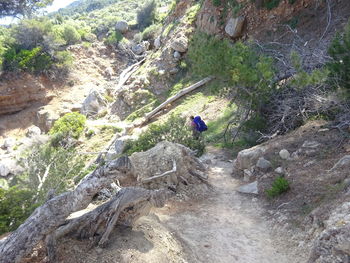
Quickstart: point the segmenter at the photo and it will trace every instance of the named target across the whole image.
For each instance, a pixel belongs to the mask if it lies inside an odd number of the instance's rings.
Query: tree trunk
[[[151,112],[147,113],[145,117],[140,126],[141,126],[146,123],[158,112],[164,108],[168,105],[175,101],[181,97],[198,88],[202,86],[207,83],[213,79],[213,77],[208,77],[182,90],[175,95],[171,97],[164,102],[153,110]]]
[[[125,174],[130,171],[131,165],[128,157],[122,157],[98,169],[85,177],[73,191],[64,193],[49,200],[41,206],[37,208],[29,218],[15,231],[0,243],[0,263],[10,263],[18,262],[25,256],[42,240],[43,240],[60,226],[65,223],[67,217],[74,212],[86,208],[96,194],[103,188],[108,186],[117,179],[119,175]]]

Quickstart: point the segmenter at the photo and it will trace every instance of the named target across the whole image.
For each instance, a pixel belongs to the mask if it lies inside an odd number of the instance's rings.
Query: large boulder
[[[245,18],[243,17],[238,17],[236,18],[230,18],[227,23],[225,27],[225,31],[230,37],[235,38],[236,38],[242,35],[243,28],[245,20]]]
[[[120,32],[122,33],[126,33],[129,29],[129,26],[127,22],[123,20],[119,21],[116,24],[115,29]]]
[[[104,99],[98,91],[94,90],[92,90],[89,94],[84,101],[81,109],[81,113],[87,116],[92,116],[98,114],[104,107],[105,109],[106,104]]]
[[[261,157],[262,157],[265,152],[265,148],[261,146],[256,146],[251,148],[243,150],[239,152],[235,161],[235,168],[242,171],[245,169],[249,169],[256,164],[257,160]]]
[[[182,36],[174,40],[173,41],[171,44],[171,48],[176,51],[183,53],[187,51],[188,47],[188,39],[186,37]]]

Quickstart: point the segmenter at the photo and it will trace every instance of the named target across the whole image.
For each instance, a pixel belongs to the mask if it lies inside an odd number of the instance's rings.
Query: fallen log
[[[196,83],[187,88],[183,89],[175,95],[171,97],[164,102],[160,105],[150,112],[146,114],[140,125],[141,126],[148,122],[155,114],[166,107],[173,102],[192,91],[202,86],[207,83],[213,79],[213,77],[207,77]]]
[[[84,178],[73,191],[64,193],[49,200],[35,210],[31,216],[15,231],[0,243],[0,263],[13,263],[18,262],[31,251],[37,244],[48,236],[60,226],[65,223],[67,217],[74,212],[86,208],[96,194],[102,189],[108,186],[117,179],[120,175],[128,173],[131,168],[130,160],[126,157],[122,157],[96,170]]]
[[[139,67],[145,60],[145,58],[140,61],[132,65],[123,71],[120,76],[119,79],[118,85],[116,86],[115,91],[116,92],[124,85],[131,76]]]

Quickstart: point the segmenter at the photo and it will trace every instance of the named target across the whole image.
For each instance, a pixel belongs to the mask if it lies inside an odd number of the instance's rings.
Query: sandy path
[[[259,208],[257,201],[252,203],[252,197],[247,196],[243,196],[235,191],[240,182],[231,176],[232,167],[232,163],[225,161],[217,161],[211,165],[209,178],[214,189],[210,193],[207,199],[193,204],[189,206],[186,204],[181,208],[181,204],[177,204],[178,208],[175,213],[169,214],[166,213],[158,215],[160,219],[165,226],[173,231],[176,237],[181,240],[182,246],[188,262],[207,262],[226,263],[237,262],[254,263],[256,262],[263,263],[306,262],[298,260],[294,255],[293,258],[280,251],[284,251],[280,243],[279,238],[273,237],[270,231],[270,227],[266,220],[262,215],[262,208]]]

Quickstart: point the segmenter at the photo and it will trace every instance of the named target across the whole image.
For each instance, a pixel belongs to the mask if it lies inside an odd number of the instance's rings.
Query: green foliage
[[[20,16],[30,16],[38,10],[43,8],[52,3],[54,1],[52,0],[12,0],[10,1],[1,1],[0,4],[0,17],[11,16],[17,17]]]
[[[277,7],[278,7],[278,6],[280,2],[280,0],[265,0],[263,6],[268,9],[271,10]]]
[[[197,75],[202,77],[210,75],[214,75],[228,81],[232,86],[232,88],[241,87],[240,98],[250,103],[253,110],[258,109],[260,105],[266,102],[271,94],[274,90],[273,79],[275,73],[272,59],[268,57],[258,54],[255,50],[253,45],[249,43],[246,45],[239,41],[233,45],[227,40],[221,40],[203,33],[197,33],[193,38],[189,48],[188,55],[192,70]]]
[[[217,7],[219,7],[221,4],[221,0],[212,0],[213,5]]]
[[[292,87],[293,86],[301,88],[305,88],[307,86],[314,86],[320,84],[322,84],[326,82],[329,74],[329,70],[326,68],[316,69],[309,73],[305,72],[302,67],[302,63],[301,58],[296,52],[292,52],[291,55],[291,61],[293,65],[293,66],[297,72],[289,83]]]
[[[37,206],[33,201],[33,192],[29,190],[25,189],[21,189],[17,187],[12,187],[7,190],[0,188],[0,235],[14,230],[30,215]]]
[[[165,140],[171,142],[182,144],[194,150],[197,150],[197,155],[203,154],[205,147],[204,143],[201,139],[197,140],[193,138],[192,131],[191,127],[187,124],[187,120],[178,116],[172,115],[167,121],[161,124],[151,124],[148,129],[135,141],[128,141],[125,149],[123,153],[130,155],[135,152],[145,151],[155,146],[157,143]]]
[[[114,31],[105,39],[105,43],[112,46],[116,46],[123,38],[123,35],[118,31]]]
[[[137,11],[137,22],[139,29],[143,29],[149,26],[155,21],[156,15],[156,10],[157,6],[156,1],[152,0],[151,0],[143,6]]]
[[[27,50],[23,49],[18,51],[14,47],[7,49],[4,54],[3,69],[11,71],[21,70],[33,73],[41,73],[50,68],[53,62],[51,57],[44,52],[43,52],[41,47],[34,48],[31,50]]]
[[[186,12],[186,22],[189,24],[193,23],[195,21],[197,14],[201,7],[202,6],[198,3],[189,8]]]
[[[334,86],[344,88],[349,95],[350,93],[350,23],[349,21],[342,34],[337,33],[332,42],[330,46],[328,51],[331,57],[332,57],[332,61],[328,63],[327,68],[329,69],[330,73],[329,77],[330,81]]]
[[[289,190],[290,188],[289,183],[284,177],[278,176],[273,182],[271,188],[266,190],[266,194],[271,198],[275,197]]]
[[[63,34],[63,38],[69,46],[70,45],[75,44],[81,41],[81,37],[76,28],[70,25],[65,25],[64,27]]]
[[[21,185],[24,185],[34,193],[35,193],[34,198],[35,202],[39,204],[46,200],[48,193],[52,192],[55,196],[74,187],[73,179],[83,173],[84,162],[81,156],[77,154],[76,150],[72,147],[68,148],[58,147],[54,147],[49,143],[43,145],[39,145],[35,147],[26,155],[22,165],[26,167],[25,172],[22,176],[22,181]]]
[[[153,24],[143,30],[142,35],[142,40],[146,40],[155,39],[158,34],[160,31],[162,26],[160,25],[162,24]]]
[[[86,118],[85,116],[81,114],[76,112],[71,112],[73,113],[68,113],[56,121],[53,126],[49,132],[51,135],[63,137],[65,138],[70,136],[76,139],[78,139],[81,134],[83,131],[85,126]]]

